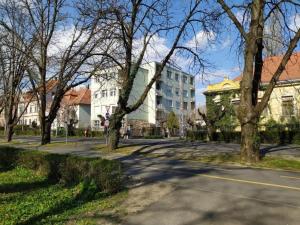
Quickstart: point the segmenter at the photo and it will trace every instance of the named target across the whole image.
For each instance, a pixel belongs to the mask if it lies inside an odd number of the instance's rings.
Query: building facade
[[[261,123],[263,124],[272,119],[279,123],[289,123],[293,119],[299,119],[300,113],[300,52],[292,55],[284,71],[281,75],[271,95],[267,106],[264,110],[261,116]],[[222,95],[231,92],[231,104],[234,106],[239,104],[239,92],[242,75],[241,75],[232,80],[224,79],[222,82],[208,86],[205,92],[206,98],[211,97],[213,98],[215,103],[218,104]],[[264,60],[262,73],[261,84],[258,96],[258,102],[260,101],[266,88],[279,65],[282,58],[281,56],[274,56],[272,57],[268,57]]]
[[[90,128],[90,118],[91,96],[91,92],[89,88],[78,88],[69,90],[64,96],[61,102],[60,108],[57,114],[56,118],[52,124],[52,129],[54,130],[61,127],[65,127],[66,120],[70,118],[72,113],[72,118],[75,122],[73,123],[75,128]],[[40,126],[39,115],[39,108],[38,103],[34,96],[30,91],[22,96],[20,102],[18,106],[18,112],[20,116],[23,112],[18,125],[32,126],[34,122],[36,126]],[[51,106],[52,101],[52,97],[56,90],[57,82],[56,80],[51,80],[47,82],[46,88],[47,92],[46,99],[47,104],[46,115],[47,115],[49,107]]]
[[[171,66],[166,66],[163,71],[159,80],[154,83],[143,104],[136,111],[129,114],[125,117],[124,122],[125,126],[131,126],[135,128],[152,127],[161,127],[166,121],[168,114],[172,111],[176,114],[179,119],[181,129],[185,128],[187,125],[187,119],[190,114],[195,108],[195,82],[193,76]],[[117,69],[111,69],[107,71],[101,71],[99,76],[91,78],[91,91],[92,95],[91,99],[91,125],[93,130],[103,129],[100,120],[100,115],[105,117],[106,113],[112,114],[116,108],[119,94],[118,73]],[[144,91],[144,89],[153,77],[159,65],[157,62],[151,62],[141,66],[135,79],[128,103],[129,104],[136,102]]]

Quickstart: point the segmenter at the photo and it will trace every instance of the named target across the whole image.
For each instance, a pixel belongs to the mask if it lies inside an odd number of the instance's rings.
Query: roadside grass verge
[[[220,165],[225,164],[254,167],[265,168],[280,169],[287,170],[300,171],[300,159],[296,158],[295,159],[275,156],[265,156],[260,162],[256,163],[249,164],[247,163],[241,162],[239,154],[232,154],[226,153],[224,154],[218,154],[203,156],[196,155],[190,154],[178,154],[171,158],[174,158],[178,160],[182,160],[195,161],[204,163]],[[154,157],[166,157],[163,155],[152,153],[148,153],[150,154],[145,154],[145,156]]]
[[[114,151],[110,151],[107,146],[106,144],[99,144],[92,147],[92,150],[99,151],[104,154],[118,153],[124,155],[129,155],[133,153],[138,150],[138,149],[142,147],[141,145],[121,145]]]
[[[0,224],[6,225],[13,224],[99,224],[99,220],[104,219],[118,222],[121,202],[125,200],[127,196],[127,191],[122,186],[122,177],[120,163],[115,161],[97,158],[91,159],[66,155],[59,155],[41,152],[23,150],[10,147],[1,147],[0,148]]]
[[[121,202],[125,200],[128,192],[125,190],[113,195],[101,192],[93,193],[93,187],[84,183],[80,183],[76,185],[67,187],[59,183],[55,184],[48,182],[45,176],[38,175],[32,170],[21,167],[17,167],[12,170],[0,173],[0,220],[2,225],[15,224],[65,224],[69,221],[72,221],[72,224],[96,224],[101,216],[106,217],[108,213],[106,211],[117,209]]]

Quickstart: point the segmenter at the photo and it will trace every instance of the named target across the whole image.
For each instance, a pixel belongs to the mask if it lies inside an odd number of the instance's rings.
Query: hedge
[[[44,175],[48,177],[49,181],[54,182],[59,182],[65,185],[74,185],[82,182],[86,182],[95,184],[98,190],[108,193],[114,193],[118,191],[122,188],[122,181],[123,175],[121,165],[118,161],[96,158],[87,158],[76,156],[55,154],[36,151],[32,151],[0,146],[0,170],[8,170],[17,166],[21,166],[36,171],[36,173]]]
[[[298,129],[287,130],[281,129],[266,129],[268,130],[260,131],[259,133],[260,141],[261,143],[272,144],[300,144],[300,130]],[[231,132],[227,131],[225,132],[216,132],[214,135],[214,141],[217,141],[231,143],[240,143],[241,137],[241,132],[233,131]],[[187,140],[195,141],[196,140],[203,141],[207,140],[207,132],[202,130],[203,131],[187,131]]]

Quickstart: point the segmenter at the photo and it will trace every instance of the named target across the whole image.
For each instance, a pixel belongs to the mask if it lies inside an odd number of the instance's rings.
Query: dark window
[[[167,71],[167,77],[168,79],[172,79],[172,72],[171,71]]]
[[[289,117],[293,115],[294,115],[294,108],[293,97],[282,97],[282,116]]]

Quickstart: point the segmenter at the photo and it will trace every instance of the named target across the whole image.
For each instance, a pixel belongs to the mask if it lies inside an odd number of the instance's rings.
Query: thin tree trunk
[[[108,147],[109,150],[114,150],[118,148],[118,146],[120,138],[120,130],[122,126],[122,122],[123,116],[122,114],[115,114],[117,113],[113,114],[110,120],[109,129]]]
[[[48,121],[45,121],[45,124],[41,123],[41,138],[42,136],[41,143],[42,145],[49,144],[51,141],[51,125],[52,123]]]
[[[6,128],[6,138],[7,142],[11,142],[12,140],[13,132],[14,134],[13,126],[9,125],[7,125]]]
[[[241,159],[242,161],[251,162],[257,162],[259,161],[261,157],[260,152],[260,142],[257,121],[251,121],[247,123],[246,123],[241,126]]]
[[[209,141],[215,141],[215,129],[211,126],[207,126],[207,132]]]

